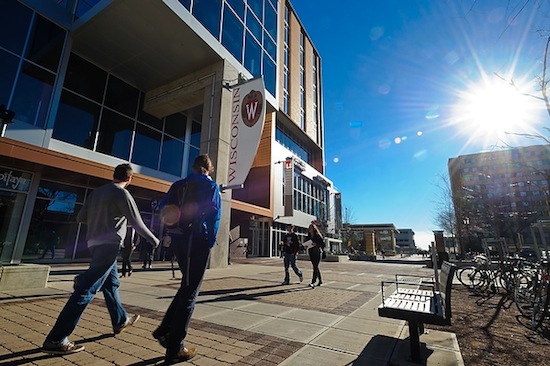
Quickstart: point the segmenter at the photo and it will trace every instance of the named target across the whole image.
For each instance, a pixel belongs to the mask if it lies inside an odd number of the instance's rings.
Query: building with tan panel
[[[217,168],[212,178],[223,187],[228,184],[233,89],[246,81],[262,77],[265,87],[266,116],[258,150],[243,187],[231,187],[222,192],[223,210],[218,242],[212,253],[211,267],[225,267],[231,255],[278,256],[278,243],[287,223],[296,225],[301,236],[310,222],[317,221],[328,236],[338,238],[341,223],[340,194],[324,171],[324,136],[322,99],[321,58],[290,3],[277,0],[141,0],[81,1],[5,0],[0,20],[11,31],[0,34],[0,81],[0,104],[16,115],[2,126],[0,141],[0,184],[1,201],[0,220],[1,264],[48,263],[49,259],[39,259],[42,250],[41,237],[54,228],[60,238],[54,260],[86,261],[89,255],[84,241],[85,227],[76,222],[76,215],[91,190],[111,179],[113,166],[130,161],[136,173],[130,189],[147,224],[157,233],[160,229],[157,204],[172,182],[186,176],[195,156],[208,152]]]

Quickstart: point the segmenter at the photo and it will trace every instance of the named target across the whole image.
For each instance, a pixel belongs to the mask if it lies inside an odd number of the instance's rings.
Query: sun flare
[[[541,101],[534,96],[523,93],[520,88],[499,78],[486,78],[478,85],[473,85],[466,91],[460,94],[454,113],[457,124],[462,133],[468,133],[472,139],[482,138],[488,141],[498,139],[502,139],[507,135],[533,134],[538,115]]]

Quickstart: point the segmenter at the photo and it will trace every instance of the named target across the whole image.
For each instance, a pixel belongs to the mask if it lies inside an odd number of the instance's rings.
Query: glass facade
[[[53,85],[56,78],[63,48],[67,34],[63,29],[14,0],[7,0],[2,2],[2,10],[0,14],[0,21],[4,28],[11,31],[0,32],[0,80],[1,84],[0,97],[0,104],[6,105],[8,109],[15,111],[19,120],[40,128],[44,128],[52,96]]]
[[[277,8],[278,4],[276,0],[207,0],[192,0],[188,6],[184,5],[219,42],[255,77],[263,76],[266,88],[272,95],[276,95],[277,55],[278,33]]]
[[[186,133],[188,123],[194,123],[194,135],[200,134],[200,123],[188,121],[185,114],[179,113],[160,120],[142,111],[144,93],[131,86],[118,78],[100,69],[73,53],[69,59],[68,70],[55,121],[52,137],[56,139],[119,158],[153,169],[180,176],[190,161],[182,162],[186,148],[192,151],[189,156],[197,156],[200,142],[194,141],[194,146],[185,143]]]
[[[328,193],[325,187],[322,186],[309,179],[297,172],[294,172],[294,193],[293,197],[294,203],[293,202],[294,209],[316,217],[322,221],[327,219],[328,215],[327,211]]]

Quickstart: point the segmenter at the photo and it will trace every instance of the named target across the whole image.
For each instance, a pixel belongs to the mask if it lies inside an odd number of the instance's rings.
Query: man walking
[[[111,319],[114,335],[119,334],[139,319],[139,314],[129,317],[122,305],[119,298],[118,289],[120,282],[118,277],[117,260],[121,245],[125,237],[128,223],[141,235],[158,247],[159,239],[145,226],[136,203],[126,188],[132,180],[133,171],[130,164],[121,164],[115,168],[112,182],[95,189],[88,197],[84,205],[77,216],[77,221],[87,224],[87,245],[92,257],[89,268],[75,278],[75,287],[73,292],[43,344],[42,350],[47,353],[63,355],[82,351],[85,347],[69,341],[68,337],[75,329],[84,311],[99,289],[103,291],[106,305]]]
[[[296,256],[299,250],[299,243],[297,235],[294,232],[294,225],[287,225],[287,232],[283,238],[282,247],[283,258],[284,260],[285,277],[282,285],[288,285],[290,282],[290,277],[289,266],[291,266],[296,275],[299,277],[300,282],[304,281],[302,272],[296,264]]]
[[[208,155],[200,155],[194,161],[192,168],[194,173],[172,185],[160,204],[162,221],[167,225],[167,233],[171,238],[171,245],[173,253],[176,257],[182,274],[182,281],[178,290],[167,310],[165,315],[159,327],[153,332],[153,336],[166,349],[165,360],[166,365],[189,360],[197,354],[196,348],[185,348],[184,343],[196,300],[208,262],[211,248],[215,245],[221,212],[221,197],[218,185],[209,176],[215,170]]]

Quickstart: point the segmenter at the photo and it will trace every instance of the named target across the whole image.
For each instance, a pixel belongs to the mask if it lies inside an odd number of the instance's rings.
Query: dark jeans
[[[296,255],[289,253],[284,252],[283,255],[284,261],[285,277],[284,282],[288,282],[290,281],[290,277],[289,266],[291,266],[293,270],[298,277],[302,277],[302,271],[297,267],[296,262]]]
[[[321,249],[317,246],[313,246],[313,247],[308,249],[309,256],[313,267],[313,277],[311,283],[315,283],[318,279],[319,283],[322,283],[320,269],[319,271],[319,266],[321,259]]]
[[[167,336],[167,340],[166,359],[168,360],[174,357],[184,346],[184,340],[186,336],[193,311],[210,255],[210,249],[205,238],[194,238],[190,236],[175,234],[171,234],[172,240],[171,245],[173,252],[177,259],[180,270],[182,273],[182,280],[179,288],[167,310],[162,322],[154,333]]]
[[[121,325],[125,323],[127,318],[127,314],[120,301],[118,290],[120,283],[118,276],[117,259],[120,249],[118,243],[109,244],[91,247],[90,250],[92,256],[89,268],[84,272],[78,275],[74,291],[70,297],[59,315],[55,324],[46,338],[48,341],[65,343],[68,337],[75,329],[85,309],[95,296],[98,290],[103,291],[106,305],[110,316],[113,328]]]

